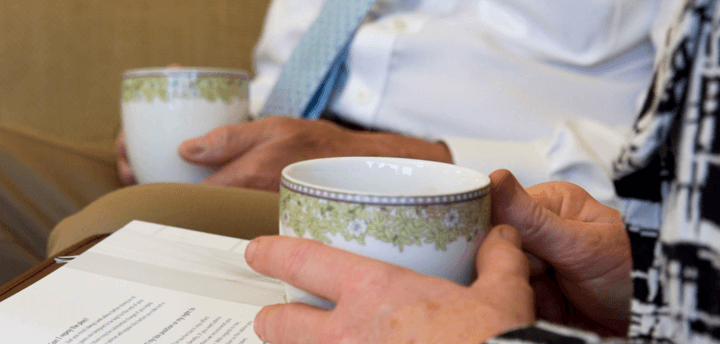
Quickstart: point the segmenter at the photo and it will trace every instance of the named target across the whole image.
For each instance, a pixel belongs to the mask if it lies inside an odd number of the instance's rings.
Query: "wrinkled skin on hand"
[[[590,330],[603,335],[626,336],[630,318],[629,310],[633,289],[631,274],[632,260],[629,240],[619,212],[598,202],[579,186],[564,182],[549,182],[523,189],[511,173],[505,170],[499,170],[490,175],[493,182],[493,223],[505,223],[517,228],[522,238],[524,250],[530,253],[532,272],[531,283],[535,292],[537,318]]]
[[[286,237],[262,237],[254,240],[245,253],[248,264],[260,273],[283,280],[292,285],[335,302],[335,310],[325,310],[298,303],[281,304],[264,307],[255,319],[255,331],[263,341],[275,344],[308,343],[480,343],[498,334],[534,322],[532,292],[528,282],[529,269],[527,259],[520,248],[520,238],[513,228],[505,225],[494,228],[483,242],[477,256],[478,279],[469,287],[459,285],[447,280],[419,274],[410,270],[330,247],[311,240]]]

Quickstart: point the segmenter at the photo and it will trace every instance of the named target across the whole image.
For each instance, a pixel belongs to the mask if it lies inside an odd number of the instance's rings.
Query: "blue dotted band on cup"
[[[359,194],[353,194],[334,192],[324,190],[320,190],[290,182],[284,178],[281,178],[281,185],[291,191],[301,194],[322,199],[341,202],[375,205],[394,205],[399,206],[430,205],[436,205],[456,203],[484,198],[489,192],[489,187],[465,193],[439,196],[411,196],[403,197],[375,196]]]

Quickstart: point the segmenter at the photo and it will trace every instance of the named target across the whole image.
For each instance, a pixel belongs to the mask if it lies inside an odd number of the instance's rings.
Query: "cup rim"
[[[301,161],[286,166],[281,173],[281,185],[291,191],[306,194],[313,197],[325,198],[338,201],[380,204],[404,204],[408,205],[419,204],[461,202],[485,196],[488,192],[491,183],[489,177],[476,170],[456,165],[433,161],[414,159],[383,157],[334,157]],[[440,192],[416,194],[412,193],[404,194],[368,192],[364,191],[323,186],[308,182],[299,180],[289,175],[294,170],[321,161],[334,160],[338,161],[345,160],[365,160],[367,159],[385,162],[419,163],[442,165],[468,173],[476,175],[483,182],[450,192]]]
[[[181,76],[196,77],[220,77],[246,79],[250,80],[250,73],[244,70],[230,68],[208,67],[147,67],[143,68],[130,69],[123,72],[122,76],[123,80],[136,78],[157,77]]]

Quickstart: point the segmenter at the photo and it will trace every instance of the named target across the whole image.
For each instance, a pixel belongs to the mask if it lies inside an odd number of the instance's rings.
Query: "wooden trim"
[[[0,302],[21,291],[64,265],[55,262],[54,258],[58,256],[77,255],[88,250],[96,244],[105,238],[110,234],[103,234],[90,237],[64,250],[56,255],[45,260],[26,272],[0,287]]]

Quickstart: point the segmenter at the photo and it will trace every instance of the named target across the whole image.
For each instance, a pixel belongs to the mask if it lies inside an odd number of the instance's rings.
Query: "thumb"
[[[589,224],[579,221],[567,221],[560,217],[535,199],[523,188],[512,174],[506,170],[498,170],[489,175],[492,182],[492,224],[507,224],[517,229],[520,234],[524,249],[538,257],[545,260],[554,265],[563,260],[566,255],[583,242],[583,237],[593,232]],[[554,193],[553,197],[563,197],[561,193]]]
[[[504,281],[515,279],[528,283],[530,271],[529,262],[521,247],[522,247],[520,236],[516,230],[510,226],[506,225],[502,225],[494,227],[483,241],[479,249],[476,261],[478,274],[478,280],[497,277]]]
[[[207,165],[219,165],[227,162],[246,152],[254,145],[254,136],[252,130],[248,130],[241,124],[234,124],[220,127],[215,129],[203,136],[185,141],[179,146],[178,152],[184,159],[190,162]]]

